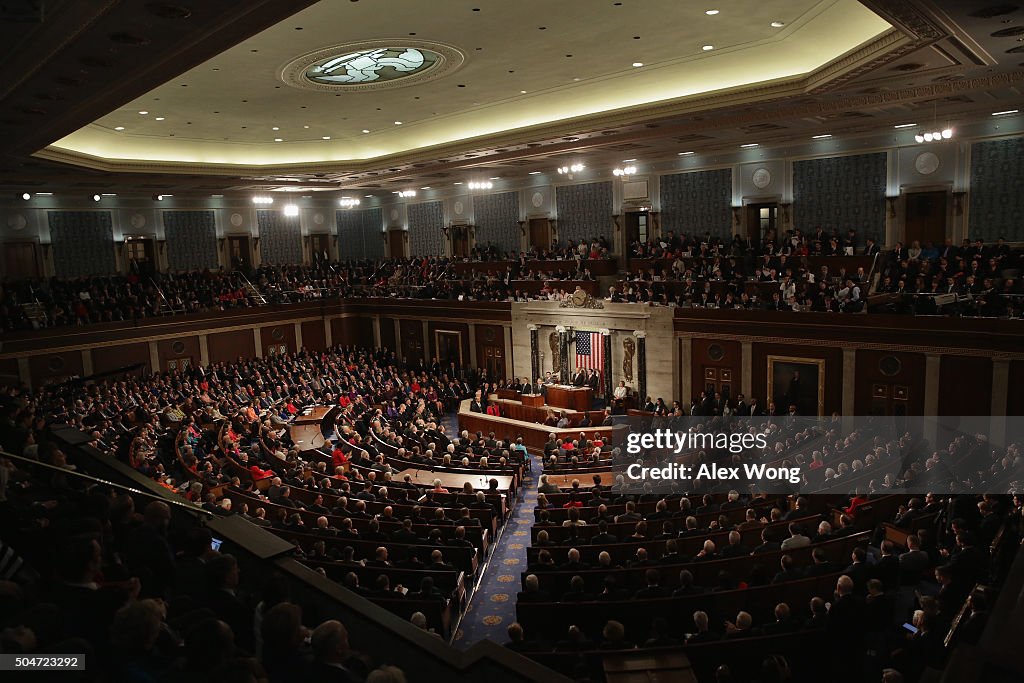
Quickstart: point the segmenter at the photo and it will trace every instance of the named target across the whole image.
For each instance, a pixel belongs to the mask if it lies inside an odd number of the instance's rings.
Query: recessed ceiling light
[[[225,196],[222,194],[211,194],[211,197],[214,198],[222,198]]]
[[[364,129],[363,128],[362,133],[366,134],[370,133],[370,130],[366,129]]]
[[[1014,114],[1020,112],[1016,108],[1011,110],[1006,110],[992,113],[992,116],[1000,116]]]
[[[322,139],[325,140],[330,140],[331,138],[331,136],[322,136]]]
[[[460,182],[456,182],[452,184],[456,185],[461,185],[464,183]]]
[[[117,196],[116,193],[101,193],[101,196]]]
[[[705,11],[705,14],[710,16],[717,15],[720,11],[716,9],[710,9]]]
[[[703,45],[702,48],[703,51],[710,51],[714,49],[714,45]]]
[[[426,187],[421,187],[421,190],[428,190],[432,188],[429,186],[424,186]]]
[[[823,139],[830,138],[833,136],[830,134],[818,134],[820,135],[816,135],[812,136],[812,139]]]
[[[304,125],[303,127],[304,129],[308,129],[311,127],[308,125]]]
[[[277,142],[281,142],[284,140],[281,138],[275,138],[274,141]]]
[[[637,160],[635,158],[631,158],[629,159],[623,160],[623,163],[627,163],[634,162]]]
[[[155,120],[160,121],[166,120],[165,119],[165,117],[155,117]]]
[[[748,143],[740,146],[742,148],[748,148],[757,147],[759,143]]]
[[[532,171],[534,172],[529,172],[528,175],[538,175],[542,173],[541,171]]]
[[[631,64],[633,65],[631,66],[636,67],[638,68],[643,66],[644,64],[641,62],[635,62]]]
[[[32,195],[27,192],[25,192],[21,194],[21,198],[26,201],[30,200]]]
[[[395,121],[394,124],[397,125],[402,125],[402,122],[400,121]]]
[[[679,156],[683,156],[695,154],[694,153],[693,151],[685,151],[687,152],[682,152],[678,153]]]
[[[779,21],[773,21],[772,23],[771,21],[771,26],[775,28],[780,28],[784,26],[785,26],[785,22]]]
[[[52,196],[53,192],[36,192],[35,195],[40,196]]]
[[[365,195],[366,198],[373,198],[374,195]]]
[[[114,129],[114,130],[121,131],[125,130],[125,127],[123,126],[116,126]]]
[[[520,93],[523,94],[527,94],[527,91],[525,90],[521,90]]]
[[[490,180],[500,180],[500,177],[491,177]]]
[[[573,82],[576,82],[580,81],[580,78],[576,77],[574,79],[573,77]]]
[[[906,123],[904,124],[893,125],[895,129],[899,129],[913,127],[917,125],[916,123]]]
[[[273,131],[277,131],[281,129],[275,125],[272,129]]]

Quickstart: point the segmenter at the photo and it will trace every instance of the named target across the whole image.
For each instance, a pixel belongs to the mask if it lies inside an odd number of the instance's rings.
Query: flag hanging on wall
[[[577,367],[597,370],[599,375],[603,375],[604,355],[604,345],[603,334],[595,332],[576,331],[575,348]]]

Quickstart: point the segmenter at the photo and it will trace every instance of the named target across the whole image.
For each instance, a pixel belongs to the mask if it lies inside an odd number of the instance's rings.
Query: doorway
[[[154,238],[150,237],[132,236],[124,236],[124,242],[127,272],[145,278],[151,278],[156,271]]]
[[[453,257],[462,258],[468,257],[470,252],[470,247],[469,228],[465,225],[452,225],[451,230],[451,253]]]
[[[652,237],[650,229],[650,217],[648,211],[627,211],[624,215],[625,234],[628,245],[637,242],[644,244]]]
[[[4,242],[2,248],[4,253],[3,262],[3,277],[10,281],[17,280],[35,279],[41,276],[37,243],[32,241],[25,241],[21,242]]]
[[[331,236],[328,234],[312,234],[310,237],[310,243],[311,261],[315,263],[323,261],[327,261],[331,260],[330,249]]]
[[[399,259],[406,258],[405,249],[405,231],[400,229],[391,229],[388,234],[388,242],[390,258],[397,258]]]
[[[778,203],[767,203],[747,204],[746,209],[747,236],[753,245],[758,245],[767,235],[776,233],[778,214]]]
[[[548,218],[531,218],[529,221],[529,247],[534,250],[543,251],[549,248],[551,243],[550,234],[550,222]]]
[[[492,381],[499,381],[505,379],[504,347],[495,345],[485,345],[480,348],[482,352],[483,367],[487,373],[487,377]]]
[[[720,394],[723,400],[727,401],[731,400],[733,386],[732,369],[728,368],[712,367],[704,366],[704,387],[705,393],[711,393],[712,396],[716,393]]]
[[[435,357],[443,368],[448,368],[450,363],[454,363],[457,368],[463,367],[462,352],[462,335],[459,331],[435,330],[434,335],[434,343]]]
[[[905,198],[905,245],[910,246],[916,241],[922,246],[929,242],[935,245],[939,245],[943,243],[946,237],[947,201],[947,191],[942,191],[906,193]]]
[[[246,272],[251,271],[251,247],[249,235],[228,235],[228,259],[231,269]]]

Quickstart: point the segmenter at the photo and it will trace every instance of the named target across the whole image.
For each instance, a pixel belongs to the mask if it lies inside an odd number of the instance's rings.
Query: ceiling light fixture
[[[364,129],[363,128],[362,133],[366,134],[370,133],[370,130],[366,129]]]
[[[281,138],[274,138],[274,141],[277,142],[281,142],[284,140]]]
[[[361,201],[357,198],[344,197],[339,200],[339,205],[344,208],[351,208],[359,205]],[[367,195],[368,197],[372,195]]]
[[[408,198],[416,196],[416,190],[404,190],[398,192],[398,196],[402,198]]]
[[[457,185],[455,186],[461,185],[464,183],[460,181],[458,182],[454,182],[453,185]]]
[[[274,200],[273,197],[265,196],[254,196],[252,199],[252,203],[258,205],[268,205],[273,204]]]
[[[629,159],[623,160],[623,163],[628,163],[635,162],[636,160],[635,158],[631,158]]]
[[[746,143],[748,144],[743,144],[739,146],[742,148],[750,148],[757,147],[759,143]]]
[[[703,45],[702,48],[703,51],[710,51],[714,49],[714,45]]]
[[[397,125],[402,125],[404,124],[400,121],[395,121],[394,124]]]
[[[429,190],[432,188],[429,186],[425,186],[420,188],[422,190]]]
[[[27,192],[25,192],[20,195],[21,199],[27,201],[31,199],[31,194]]]
[[[141,111],[139,111],[138,114],[142,115],[146,115],[150,112],[143,110]]]
[[[830,134],[818,134],[820,135],[816,135],[812,136],[812,139],[825,139],[830,138],[833,136]]]
[[[1013,109],[1009,110],[1006,110],[992,113],[992,116],[1001,116],[1014,114],[1019,113],[1019,109]]]
[[[918,124],[914,123],[906,123],[904,124],[893,125],[895,129],[902,129],[916,126]]]
[[[533,172],[529,172],[528,175],[538,175],[542,173],[541,171],[531,171]]]
[[[283,212],[286,217],[295,217],[299,215],[299,207],[293,204],[289,204],[284,206]]]
[[[271,128],[273,129],[271,130],[275,131],[279,131],[280,129],[279,127],[275,126]]]
[[[93,194],[91,198],[93,202],[98,202],[101,200],[101,196],[98,194]]]
[[[322,136],[322,139],[325,140],[330,140],[331,138],[331,136]]]
[[[51,196],[54,194],[51,192],[36,192],[35,195],[38,196]]]
[[[707,15],[712,16],[719,14],[719,10],[715,9],[710,9],[705,11],[706,16]]]
[[[692,155],[696,152],[690,151],[684,151],[686,152],[681,152],[677,154],[680,156],[685,156]]]
[[[772,21],[770,25],[774,28],[780,28],[785,26],[785,22],[781,21]]]
[[[125,128],[124,126],[117,126],[113,129],[117,131],[121,131],[125,130]]]
[[[156,122],[157,121],[161,121],[165,120],[165,117],[155,117]]]
[[[623,168],[615,168],[613,171],[613,175],[620,177],[627,177],[636,173],[637,170],[635,166],[628,166]]]
[[[500,180],[500,177],[491,177],[490,180]]]
[[[469,189],[474,190],[483,190],[492,189],[493,183],[486,181],[482,181],[478,182],[474,181],[468,184]]]
[[[641,62],[635,62],[631,64],[633,65],[632,66],[637,68],[642,67],[645,65]]]
[[[582,163],[572,164],[573,165],[559,167],[557,170],[558,173],[562,175],[571,174],[579,172],[585,169],[585,165],[582,164]]]

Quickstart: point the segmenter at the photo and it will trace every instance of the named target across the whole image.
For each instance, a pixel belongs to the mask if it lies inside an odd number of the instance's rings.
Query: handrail
[[[42,468],[65,475],[77,477],[94,483],[112,487],[132,494],[144,496],[183,508],[190,512],[212,517],[212,513],[188,501],[178,500],[114,482],[80,472],[76,470],[71,470],[21,456],[4,451],[0,451],[0,456]]]
[[[174,308],[163,292],[162,289],[151,276],[149,280],[156,290],[158,294],[172,315],[184,313],[184,309],[179,310]]]

